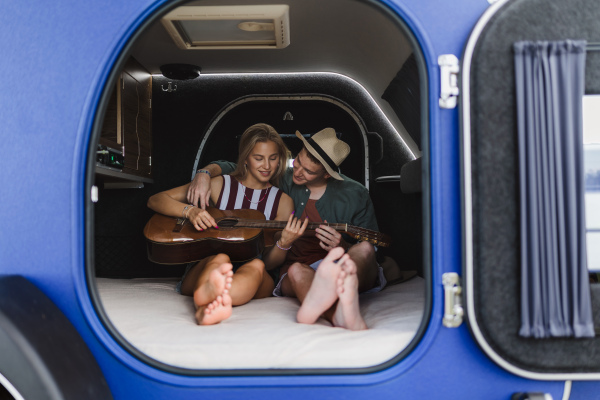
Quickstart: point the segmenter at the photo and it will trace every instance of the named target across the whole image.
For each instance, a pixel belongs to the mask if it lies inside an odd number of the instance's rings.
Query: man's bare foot
[[[360,313],[358,289],[358,280],[356,272],[357,270],[356,265],[352,259],[348,258],[342,266],[342,272],[337,282],[337,291],[339,298],[332,320],[333,325],[351,330],[361,330],[368,329]]]
[[[225,293],[219,296],[212,302],[205,306],[198,307],[196,314],[197,323],[200,325],[210,325],[218,323],[230,317],[232,313],[232,303],[230,295]]]
[[[233,274],[231,263],[223,263],[209,272],[206,277],[200,278],[203,280],[194,292],[193,296],[195,305],[198,307],[207,305],[215,300],[219,296],[227,293],[231,285]]]
[[[341,265],[349,256],[345,254],[343,249],[339,247],[331,250],[319,265],[309,290],[297,314],[297,321],[301,323],[311,324],[315,323],[322,314],[334,304],[338,297],[337,288],[337,281],[341,271]]]

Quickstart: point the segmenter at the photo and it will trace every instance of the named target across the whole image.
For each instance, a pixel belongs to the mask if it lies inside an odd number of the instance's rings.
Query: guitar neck
[[[390,238],[386,235],[379,232],[342,223],[309,222],[306,229],[308,231],[313,231],[324,225],[332,228],[339,232],[343,232],[354,238],[361,241],[367,241],[375,245],[385,247],[389,246]],[[233,228],[249,228],[273,230],[284,230],[288,221],[263,220],[240,218],[229,218],[227,217],[217,221],[219,226]]]
[[[252,220],[240,219],[235,225],[236,227],[245,228],[273,229],[280,230],[284,230],[287,224],[287,221],[265,220]],[[340,223],[327,223],[309,222],[307,226],[306,230],[316,230],[319,226],[324,225],[331,227],[337,231],[344,232],[348,232],[348,224]]]

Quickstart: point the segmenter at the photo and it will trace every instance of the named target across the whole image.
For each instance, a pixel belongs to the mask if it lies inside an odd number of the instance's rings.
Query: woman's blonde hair
[[[239,145],[239,154],[236,168],[231,175],[242,182],[247,176],[246,160],[257,143],[271,141],[275,143],[278,147],[279,163],[270,183],[275,186],[279,186],[279,181],[287,169],[291,154],[281,137],[274,128],[267,124],[259,123],[248,127],[241,137]]]

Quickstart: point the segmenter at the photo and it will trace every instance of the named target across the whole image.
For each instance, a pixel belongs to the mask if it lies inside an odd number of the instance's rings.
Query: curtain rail
[[[588,44],[587,42],[586,50],[587,52],[600,51],[600,42],[589,42]]]

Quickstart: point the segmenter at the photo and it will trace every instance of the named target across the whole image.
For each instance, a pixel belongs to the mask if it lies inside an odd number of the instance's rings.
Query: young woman
[[[279,236],[276,245],[267,249],[261,258],[256,258],[241,265],[233,265],[228,255],[220,254],[208,257],[188,267],[180,284],[180,294],[193,296],[196,311],[195,315],[198,323],[202,325],[218,323],[231,315],[233,306],[245,304],[254,298],[262,298],[270,296],[274,287],[274,281],[265,270],[277,267],[284,261],[287,251],[295,240],[302,235],[308,222],[301,223],[298,219],[293,217],[293,200],[277,188],[279,180],[287,168],[290,153],[278,133],[268,124],[257,124],[248,128],[243,134],[240,140],[238,161],[236,170],[230,175],[219,176],[211,179],[211,200],[216,207],[223,210],[246,209],[257,209],[265,214],[266,219],[288,220],[286,227]],[[218,227],[212,216],[204,209],[188,204],[186,200],[189,184],[152,195],[148,202],[148,206],[155,211],[170,216],[187,218],[199,230]],[[203,173],[208,171],[201,170],[197,173]]]

